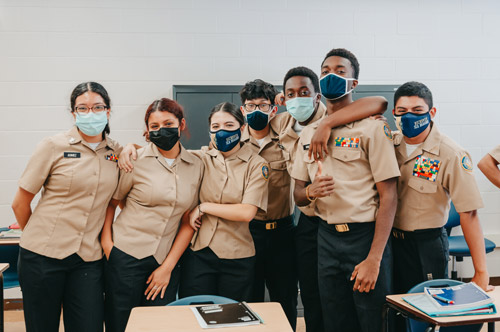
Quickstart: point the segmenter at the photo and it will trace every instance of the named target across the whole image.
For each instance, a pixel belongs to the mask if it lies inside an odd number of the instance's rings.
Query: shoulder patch
[[[385,135],[388,139],[392,140],[393,136],[392,138],[392,133],[388,125],[386,123],[384,126],[384,131]]]
[[[467,171],[472,171],[473,169],[473,165],[470,159],[467,155],[464,155],[461,160],[461,164],[462,168],[466,170]]]
[[[268,180],[269,176],[269,168],[267,164],[264,164],[261,169],[262,175],[265,180]]]

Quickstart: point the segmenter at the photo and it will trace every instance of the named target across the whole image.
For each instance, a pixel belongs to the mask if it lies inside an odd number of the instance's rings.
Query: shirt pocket
[[[412,207],[418,210],[421,209],[427,209],[431,206],[435,205],[435,201],[436,199],[435,195],[437,191],[437,184],[424,179],[420,179],[413,177],[408,180],[408,186],[412,189],[413,193],[411,196],[408,196],[412,203]],[[410,197],[416,197],[413,199]]]
[[[270,184],[274,186],[280,186],[285,185],[289,182],[289,178],[287,168],[287,161],[285,160],[281,160],[279,161],[275,161],[269,162],[270,168],[271,168],[270,179]]]
[[[357,160],[361,158],[361,152],[359,149],[341,148],[334,148],[332,151],[332,157],[343,162],[351,162]]]

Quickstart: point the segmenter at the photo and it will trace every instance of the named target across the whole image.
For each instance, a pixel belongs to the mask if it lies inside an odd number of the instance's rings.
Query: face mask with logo
[[[331,73],[327,74],[327,75],[320,79],[320,84],[321,94],[327,99],[331,100],[335,100],[341,98],[349,93],[353,91],[353,89],[348,90],[348,82],[356,80],[353,78],[345,78],[341,76]]]
[[[286,108],[290,115],[299,122],[303,122],[309,119],[313,113],[315,108],[314,101],[314,97],[297,97],[286,101]]]
[[[98,135],[102,133],[105,127],[108,122],[107,115],[106,111],[96,113],[92,112],[85,114],[76,113],[76,120],[75,124],[85,135],[90,136],[94,136]]]
[[[165,151],[170,151],[179,140],[179,128],[169,128],[163,127],[156,131],[149,131],[149,140],[153,143],[159,148]]]
[[[402,132],[404,136],[411,138],[418,136],[421,133],[430,125],[431,119],[430,112],[423,114],[405,113],[407,114],[396,116],[398,115],[394,115],[395,122],[398,129]]]
[[[267,125],[269,121],[270,115],[259,110],[256,110],[250,113],[246,113],[246,119],[250,127],[255,130],[263,130]]]
[[[241,136],[241,131],[239,127],[238,129],[233,131],[229,131],[222,129],[215,131],[210,131],[210,135],[211,141],[216,149],[222,152],[226,152],[232,149],[240,142]]]

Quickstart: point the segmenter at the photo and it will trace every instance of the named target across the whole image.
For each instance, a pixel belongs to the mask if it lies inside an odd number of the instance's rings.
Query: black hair
[[[323,61],[321,65],[321,67],[322,67],[326,59],[332,56],[336,56],[344,58],[350,61],[354,71],[354,79],[358,79],[359,75],[360,67],[359,63],[355,55],[351,52],[343,48],[335,48],[328,52]]]
[[[87,82],[79,84],[75,87],[71,94],[70,100],[71,110],[72,113],[75,112],[75,103],[77,98],[81,95],[87,92],[93,92],[98,94],[102,97],[107,108],[110,108],[111,101],[107,91],[101,84],[94,82]],[[106,134],[110,134],[109,120],[103,131],[102,136],[104,140]]]
[[[285,87],[288,80],[293,77],[299,76],[308,77],[311,81],[314,88],[314,92],[319,93],[320,93],[319,79],[317,75],[310,69],[306,67],[301,66],[290,69],[286,74],[283,83],[283,90],[285,90]]]
[[[430,110],[433,106],[433,99],[432,94],[430,90],[427,86],[422,83],[414,81],[409,82],[405,83],[399,87],[396,91],[394,95],[394,106],[395,106],[400,97],[407,97],[416,96],[423,99],[426,103]]]
[[[241,126],[245,124],[245,120],[243,114],[240,110],[235,104],[228,102],[224,102],[214,106],[210,113],[208,120],[210,126],[212,115],[220,111],[228,113],[235,117],[238,122]]]
[[[250,100],[260,98],[268,99],[274,105],[274,99],[278,92],[277,91],[272,84],[266,82],[260,79],[255,79],[257,80],[247,82],[240,92],[240,96],[242,104],[244,104],[246,100]]]

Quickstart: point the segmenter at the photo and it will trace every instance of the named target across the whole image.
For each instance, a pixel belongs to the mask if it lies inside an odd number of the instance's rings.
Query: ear
[[[71,113],[75,121],[76,119],[76,111],[74,111]]]
[[[395,114],[395,109],[393,107],[392,111],[393,117]]]
[[[240,128],[240,131],[243,132],[245,130],[246,124],[247,123],[243,124]]]
[[[110,118],[110,113],[111,109],[109,107],[106,111],[108,122]]]
[[[277,113],[278,109],[278,107],[276,106],[274,106],[271,112],[271,116],[273,116]]]
[[[243,116],[246,116],[246,112],[244,106],[240,106],[240,111],[242,112]]]
[[[180,132],[184,130],[185,130],[186,126],[186,122],[184,118],[183,118],[180,123],[179,126],[179,135],[180,137]]]
[[[437,111],[438,110],[434,107],[429,110],[429,112],[432,120],[434,118]]]
[[[352,82],[351,87],[351,89],[355,89],[357,87],[358,83],[359,83],[357,79],[352,81],[350,82]]]

